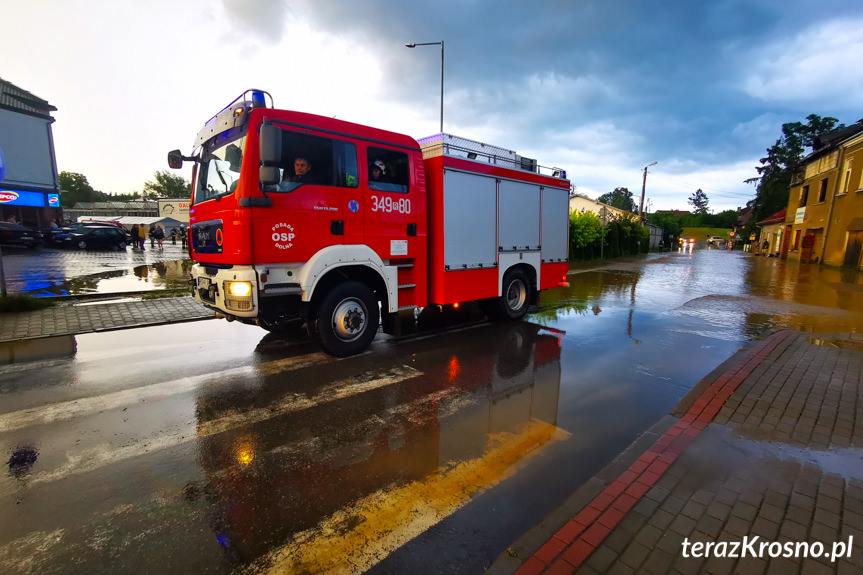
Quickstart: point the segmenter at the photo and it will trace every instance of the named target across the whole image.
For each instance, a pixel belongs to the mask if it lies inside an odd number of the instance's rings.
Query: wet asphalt
[[[572,273],[569,287],[551,290],[527,321],[504,326],[487,323],[467,306],[459,317],[426,317],[418,335],[398,341],[380,335],[369,353],[339,361],[319,353],[299,333],[275,336],[255,327],[212,321],[74,336],[55,342],[57,354],[0,368],[0,446],[9,459],[0,486],[0,568],[15,573],[305,571],[477,573],[673,408],[700,379],[746,344],[781,326],[811,332],[858,331],[863,323],[863,290],[856,274],[814,267],[802,268],[737,252],[700,249],[630,259]],[[92,282],[103,264],[156,266],[150,252],[71,255]]]

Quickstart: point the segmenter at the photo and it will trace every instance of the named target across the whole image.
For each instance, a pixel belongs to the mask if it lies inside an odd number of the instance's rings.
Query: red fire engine
[[[195,299],[228,319],[252,323],[275,332],[303,317],[310,334],[327,352],[341,357],[364,351],[376,334],[381,317],[387,334],[397,331],[399,311],[478,300],[488,313],[507,319],[520,319],[542,290],[557,286],[568,270],[568,199],[570,184],[563,169],[547,170],[509,150],[441,133],[418,141],[405,135],[312,114],[274,109],[269,93],[250,89],[208,121],[196,137],[193,156],[183,156],[178,149],[168,154],[170,166],[178,169],[185,160],[194,162],[189,249],[194,262],[190,282]]]

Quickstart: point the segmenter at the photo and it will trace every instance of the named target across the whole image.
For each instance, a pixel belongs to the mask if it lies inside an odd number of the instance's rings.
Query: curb
[[[670,414],[665,416],[634,442],[618,457],[573,493],[563,504],[496,558],[486,572],[495,575],[531,575],[559,569],[574,573],[629,511],[660,478],[671,465],[710,423],[733,392],[762,361],[791,334],[792,330],[778,330],[754,345],[749,345],[740,350],[705,377],[686,395]],[[519,557],[519,550],[525,550],[523,562]]]

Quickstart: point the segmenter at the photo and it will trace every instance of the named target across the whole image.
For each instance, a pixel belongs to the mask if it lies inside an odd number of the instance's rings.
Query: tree
[[[191,198],[191,184],[185,180],[182,176],[173,174],[166,170],[155,172],[154,176],[155,182],[149,181],[144,184],[143,189],[148,197],[171,198]]]
[[[631,212],[637,212],[637,207],[633,199],[632,193],[625,187],[619,187],[610,192],[602,195],[597,198],[597,201],[616,208]]]
[[[663,228],[663,240],[666,245],[671,245],[682,232],[683,227],[681,221],[682,217],[671,213],[664,212],[649,214],[648,219],[649,223],[659,226]]]
[[[766,149],[768,155],[760,160],[761,165],[756,167],[759,177],[747,179],[746,183],[756,184],[756,197],[752,205],[753,212],[750,222],[758,222],[787,207],[791,182],[795,170],[804,156],[804,152],[807,147],[812,148],[819,137],[835,129],[845,128],[843,124],[837,125],[838,119],[830,117],[823,118],[811,113],[806,119],[807,123],[796,122],[783,124],[782,135],[772,147]]]
[[[701,189],[697,189],[688,199],[688,203],[694,207],[694,214],[706,214],[708,211],[708,205],[709,201],[707,196]]]
[[[78,173],[62,171],[58,176],[58,181],[61,192],[61,207],[72,208],[76,202],[86,202],[107,201],[108,195],[93,189],[84,175]]]

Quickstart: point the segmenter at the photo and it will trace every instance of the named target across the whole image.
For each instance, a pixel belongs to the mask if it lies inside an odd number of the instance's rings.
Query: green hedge
[[[648,252],[649,247],[649,230],[639,225],[636,214],[627,214],[612,218],[603,229],[598,215],[591,212],[572,212],[570,216],[570,259],[574,261],[584,261],[602,257],[611,258]]]

